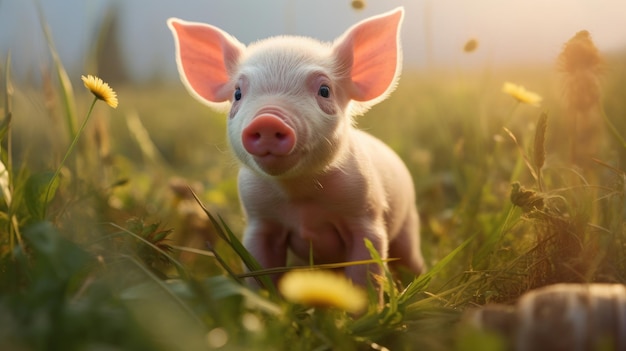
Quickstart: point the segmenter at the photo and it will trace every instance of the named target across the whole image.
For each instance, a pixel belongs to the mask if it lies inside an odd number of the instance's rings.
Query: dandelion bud
[[[472,38],[466,42],[463,48],[463,51],[466,53],[470,53],[474,52],[477,48],[478,46],[478,42],[477,40]]]
[[[366,4],[364,0],[352,0],[351,3],[352,8],[356,10],[361,10],[365,8]]]

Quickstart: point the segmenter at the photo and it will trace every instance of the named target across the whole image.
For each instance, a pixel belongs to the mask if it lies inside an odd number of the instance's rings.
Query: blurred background
[[[626,2],[619,0],[534,0],[520,1],[498,0],[411,0],[367,1],[363,10],[355,10],[349,1],[326,0],[308,1],[275,0],[257,1],[195,0],[177,1],[155,0],[41,0],[40,3],[61,57],[71,77],[75,78],[85,71],[85,56],[92,52],[99,34],[108,36],[99,64],[113,66],[99,73],[110,82],[125,79],[148,81],[156,79],[177,79],[173,50],[173,41],[164,21],[170,17],[213,24],[227,31],[244,43],[274,35],[287,34],[310,36],[324,40],[332,40],[358,20],[401,6],[405,6],[406,14],[402,36],[406,68],[497,66],[525,63],[552,63],[566,40],[579,30],[588,29],[600,51],[604,53],[626,49]],[[3,58],[9,50],[13,58],[15,75],[24,76],[50,62],[47,48],[37,16],[36,1],[0,0],[0,54]],[[459,49],[470,38],[478,40],[481,49],[470,58],[459,59]]]

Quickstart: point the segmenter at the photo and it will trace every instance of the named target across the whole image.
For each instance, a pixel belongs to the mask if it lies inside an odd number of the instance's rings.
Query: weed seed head
[[[101,79],[92,75],[84,76],[84,74],[81,78],[86,88],[98,99],[103,101],[113,108],[116,108],[118,105],[118,101],[117,96],[114,90],[106,83]]]
[[[569,107],[576,111],[584,112],[599,104],[600,96],[600,91],[599,76],[603,68],[603,61],[598,50],[594,44],[588,31],[584,30],[579,32],[567,42],[565,43],[557,62],[559,70],[565,74],[565,91]]]
[[[519,182],[515,182],[511,184],[512,188],[510,198],[511,202],[516,206],[522,208],[524,212],[530,212],[534,210],[539,210],[543,209],[544,205],[544,197],[539,193],[535,191],[527,189],[521,186]]]
[[[601,71],[603,62],[598,50],[594,44],[588,31],[584,30],[580,31],[565,44],[563,50],[559,56],[560,69],[564,72],[570,74],[576,74],[583,70],[589,70],[598,73]]]

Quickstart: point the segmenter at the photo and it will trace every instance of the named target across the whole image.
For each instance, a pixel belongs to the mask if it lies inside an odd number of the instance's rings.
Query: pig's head
[[[168,24],[174,35],[176,46],[176,58],[181,79],[193,96],[214,108],[231,105],[228,121],[228,134],[231,147],[243,164],[263,175],[273,177],[289,177],[319,172],[341,160],[346,153],[354,116],[383,100],[394,88],[399,75],[401,64],[399,29],[403,16],[403,9],[399,8],[381,15],[369,18],[353,26],[332,43],[324,43],[309,38],[286,36],[269,38],[246,46],[218,28],[205,24],[188,22],[177,19],[169,19]]]

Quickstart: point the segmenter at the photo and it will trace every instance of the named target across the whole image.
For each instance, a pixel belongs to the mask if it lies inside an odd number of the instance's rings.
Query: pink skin
[[[270,114],[261,114],[253,119],[242,131],[242,143],[245,150],[254,157],[254,161],[262,168],[266,170],[270,170],[281,164],[283,156],[289,155],[293,150],[296,143],[296,136],[294,130],[285,123],[280,117]]]
[[[406,267],[417,275],[423,271],[423,260],[420,249],[419,224],[411,175],[399,157],[381,141],[355,128],[353,118],[387,97],[394,88],[400,72],[399,28],[403,17],[402,8],[365,20],[353,26],[332,43],[323,43],[309,38],[288,36],[271,38],[246,46],[216,27],[174,19],[167,20],[175,38],[178,68],[183,82],[193,96],[212,107],[231,106],[228,121],[228,135],[232,150],[242,164],[238,180],[240,197],[247,219],[243,244],[265,268],[286,266],[289,249],[300,262],[331,263],[370,259],[370,255],[364,244],[364,239],[369,239],[383,258],[400,258],[393,264]],[[380,273],[376,264],[346,267],[345,272],[356,284],[366,285],[370,273]]]
[[[296,140],[294,130],[283,122],[279,117],[267,114],[265,114],[254,118],[250,124],[242,131],[242,142],[246,151],[260,159],[268,155],[279,156],[284,156],[289,154],[295,145]]]

